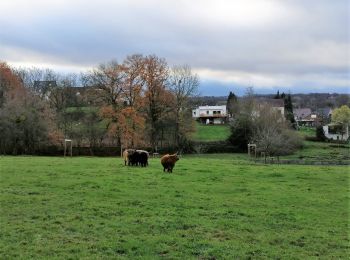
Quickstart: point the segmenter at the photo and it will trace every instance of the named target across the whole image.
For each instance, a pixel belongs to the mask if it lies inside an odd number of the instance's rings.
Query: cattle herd
[[[144,150],[130,149],[125,149],[123,153],[123,155],[124,165],[133,166],[139,166],[144,167],[148,166],[149,153],[148,152]],[[176,162],[180,159],[177,153],[171,155],[167,154],[161,157],[161,164],[163,167],[163,172],[168,171],[166,172],[172,173],[174,167]]]

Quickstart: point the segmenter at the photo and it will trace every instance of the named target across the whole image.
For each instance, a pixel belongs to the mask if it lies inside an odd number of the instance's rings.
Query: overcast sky
[[[201,78],[201,94],[206,95],[227,95],[227,91],[232,90],[241,94],[246,86],[253,86],[258,93],[273,93],[278,89],[294,93],[307,92],[329,92],[350,93],[350,68],[349,25],[350,1],[346,0],[143,0],[88,0],[0,0],[0,59],[14,66],[31,66],[48,67],[65,72],[80,72],[112,59],[121,61],[128,55],[137,53],[146,54],[155,54],[166,59],[170,65],[189,64]]]

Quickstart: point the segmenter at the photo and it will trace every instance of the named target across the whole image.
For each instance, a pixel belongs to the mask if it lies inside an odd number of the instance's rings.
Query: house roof
[[[57,85],[56,81],[34,81],[34,87],[35,89],[39,89],[43,92],[45,92],[49,90],[50,88],[54,87],[58,86]]]
[[[317,118],[318,117],[314,114],[310,114],[304,117],[298,118],[300,121],[315,121]]]
[[[310,108],[301,108],[299,109],[295,109],[293,110],[294,116],[300,119],[306,118],[312,114],[312,113]]]
[[[326,108],[321,108],[317,109],[316,113],[322,116],[326,116],[327,117],[332,114],[332,109],[329,107],[324,107]]]
[[[216,109],[221,109],[226,110],[226,105],[221,105],[223,106],[200,106],[196,109],[207,109],[211,110]]]
[[[259,104],[265,103],[273,107],[284,107],[284,100],[282,99],[263,98],[260,98],[256,100]]]

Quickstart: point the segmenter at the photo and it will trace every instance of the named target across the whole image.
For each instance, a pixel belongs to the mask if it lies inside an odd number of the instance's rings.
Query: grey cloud
[[[204,1],[202,6],[198,0],[190,1],[127,1],[82,1],[53,1],[52,6],[44,1],[33,1],[34,10],[14,10],[15,19],[9,14],[0,17],[0,22],[4,25],[0,33],[0,50],[12,48],[22,50],[23,58],[14,57],[12,52],[0,53],[0,57],[10,62],[21,61],[30,62],[25,55],[26,51],[43,57],[31,61],[35,64],[44,60],[48,63],[60,61],[64,65],[91,66],[115,58],[120,60],[131,53],[156,54],[165,58],[172,64],[188,64],[195,68],[217,71],[241,71],[252,74],[285,75],[289,78],[294,78],[296,82],[300,76],[315,75],[329,75],[329,79],[348,81],[349,65],[349,1],[314,1],[288,0],[284,1],[264,0],[275,11],[276,18],[262,17],[256,12],[257,19],[262,19],[262,25],[254,21],[254,17],[248,18],[246,27],[244,17],[232,10],[232,15],[239,18],[220,17],[220,13],[203,15],[201,8],[206,5],[215,7],[214,3],[231,6],[232,1]],[[250,10],[244,7],[245,2],[256,4],[259,1],[239,1],[238,9],[249,14]],[[30,9],[30,4],[18,0],[14,0],[13,8],[18,4]],[[270,21],[264,23],[265,18]],[[299,84],[306,84],[301,80]],[[317,77],[311,76],[316,81]],[[223,80],[217,77],[217,81]],[[323,83],[319,82],[315,86]]]

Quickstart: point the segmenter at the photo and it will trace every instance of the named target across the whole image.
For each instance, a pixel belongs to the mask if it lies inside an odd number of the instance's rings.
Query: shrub
[[[231,134],[228,139],[228,142],[239,150],[239,151],[243,152],[247,151],[247,145],[249,142],[251,138],[252,134],[253,124],[251,118],[248,117],[244,115],[239,115],[233,122],[231,125]]]
[[[326,141],[327,139],[324,132],[323,128],[321,125],[317,127],[316,130],[316,139],[320,141]]]

